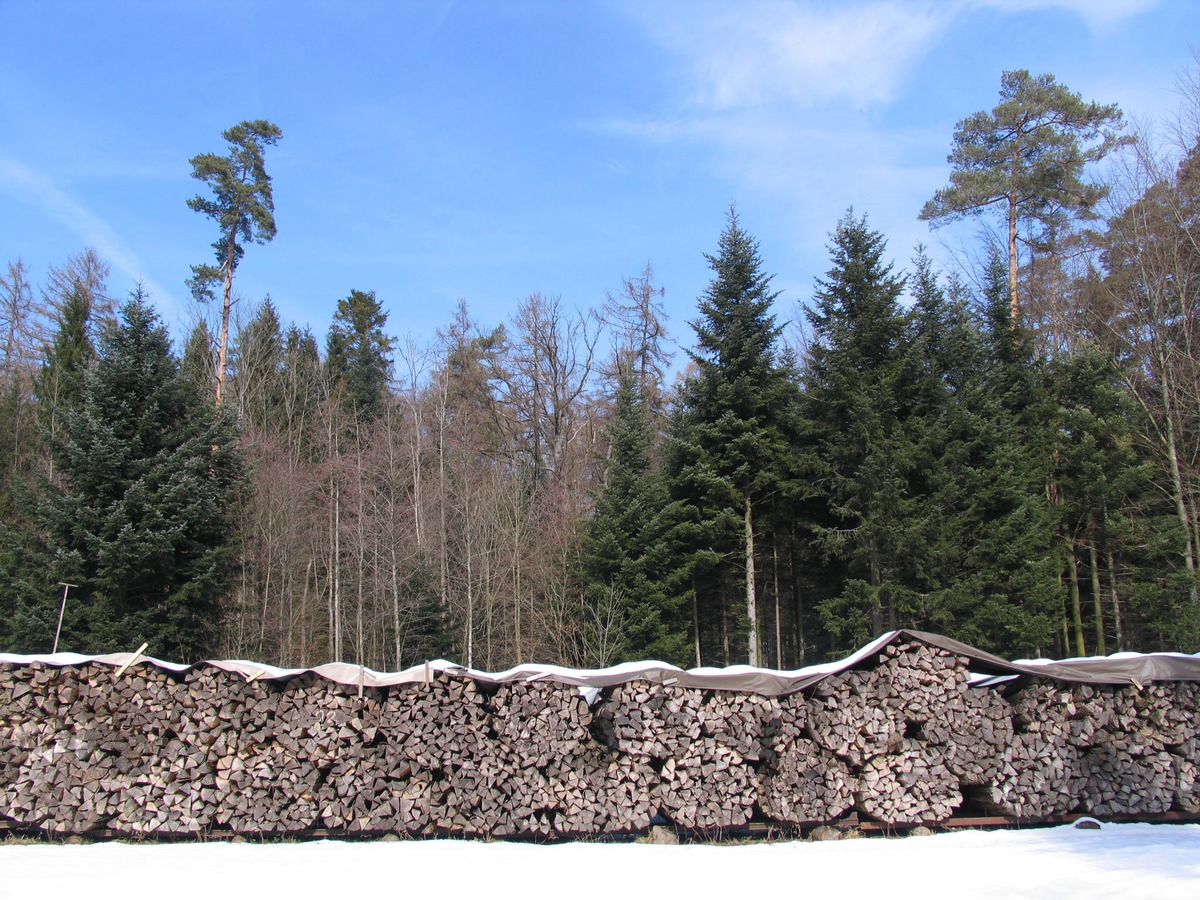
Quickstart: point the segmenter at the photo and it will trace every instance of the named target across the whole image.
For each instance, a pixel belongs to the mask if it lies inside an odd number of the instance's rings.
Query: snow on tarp
[[[288,669],[245,660],[203,661],[192,666],[124,652],[91,656],[74,653],[27,655],[0,653],[0,664],[70,666],[98,663],[118,667],[143,661],[180,674],[198,666],[212,666],[252,680],[286,680],[310,672],[335,683],[372,688],[427,682],[439,672],[493,684],[544,680],[577,686],[590,692],[635,680],[692,688],[740,691],[775,696],[802,690],[829,676],[869,662],[891,643],[915,640],[968,659],[972,670],[988,678],[982,685],[1022,675],[1075,683],[1141,685],[1162,681],[1200,681],[1200,654],[1162,653],[1143,654],[1121,653],[1110,656],[1058,660],[1032,660],[1010,661],[943,636],[922,631],[896,630],[883,635],[841,660],[788,671],[738,665],[722,668],[703,667],[686,670],[660,661],[631,662],[601,669],[575,669],[551,665],[523,664],[495,674],[473,669],[440,658],[399,672],[383,673],[351,663],[329,663],[309,669]]]

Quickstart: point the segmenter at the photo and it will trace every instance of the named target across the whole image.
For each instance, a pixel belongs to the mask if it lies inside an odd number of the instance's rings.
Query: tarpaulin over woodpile
[[[550,665],[525,664],[495,674],[473,669],[445,660],[435,660],[397,672],[383,673],[350,663],[331,663],[308,669],[289,669],[243,660],[204,661],[191,666],[125,653],[90,656],[73,653],[26,655],[0,653],[0,663],[75,666],[96,662],[116,667],[143,662],[181,673],[198,666],[210,666],[237,673],[250,680],[286,680],[308,672],[335,682],[367,688],[427,682],[438,672],[492,684],[541,680],[599,689],[636,680],[694,688],[751,692],[773,697],[804,689],[831,675],[857,667],[869,667],[886,646],[898,641],[916,640],[968,659],[973,673],[996,677],[1031,676],[1073,683],[1124,685],[1171,681],[1200,681],[1200,654],[1161,653],[1141,654],[1127,653],[1079,659],[1010,661],[941,635],[921,631],[897,630],[883,635],[841,660],[790,671],[738,666],[686,670],[658,661],[630,662],[602,669],[574,669]]]

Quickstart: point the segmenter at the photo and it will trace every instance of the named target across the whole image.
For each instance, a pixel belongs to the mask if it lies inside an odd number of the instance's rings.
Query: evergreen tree
[[[1062,558],[1055,545],[1055,515],[1052,508],[1054,403],[1045,375],[1034,355],[1029,331],[1020,324],[1014,327],[1010,315],[1011,303],[1003,256],[993,247],[986,274],[981,325],[981,354],[978,372],[961,400],[969,415],[960,479],[953,489],[955,509],[953,532],[947,536],[943,558],[951,567],[944,574],[944,621],[955,623],[960,639],[990,651],[1017,656],[1046,655],[1059,645],[1063,607],[1059,594]]]
[[[1031,223],[1041,231],[1023,236],[1026,242],[1052,247],[1055,235],[1063,230],[1069,216],[1093,217],[1092,209],[1107,193],[1106,187],[1083,180],[1084,166],[1097,161],[1128,140],[1117,136],[1123,119],[1118,106],[1087,103],[1048,74],[1033,76],[1026,70],[1004,71],[1001,80],[1000,101],[991,112],[978,112],[958,123],[954,135],[954,148],[947,160],[954,166],[948,187],[939,190],[920,212],[921,219],[939,222],[979,215],[994,207],[1002,210],[1007,227],[1011,322],[1018,321],[1018,240],[1020,223]]]
[[[910,430],[913,405],[918,398],[906,319],[898,304],[905,283],[882,258],[887,245],[882,235],[868,227],[865,219],[846,214],[832,234],[832,268],[820,285],[807,316],[815,338],[804,377],[806,418],[812,423],[818,469],[814,474],[829,511],[829,520],[818,527],[819,538],[828,555],[843,566],[846,581],[838,595],[822,605],[827,626],[843,640],[854,644],[908,620],[914,586],[912,564],[919,540],[913,529],[917,510],[911,482],[916,466],[916,445]]]
[[[923,250],[919,248],[907,286],[913,301],[909,316],[909,364],[915,380],[910,402],[908,431],[913,441],[913,463],[909,476],[912,524],[912,624],[953,635],[958,632],[957,592],[968,563],[962,551],[962,513],[971,505],[963,484],[982,460],[980,394],[978,389],[983,365],[983,347],[976,320],[971,316],[966,289],[955,280],[944,290]]]
[[[315,434],[317,416],[316,411],[322,391],[322,376],[320,355],[316,339],[309,329],[300,329],[292,324],[283,335],[283,350],[281,378],[281,425],[287,437],[288,446],[294,459],[313,459],[317,442]]]
[[[609,453],[603,468],[602,485],[595,494],[592,515],[585,525],[582,543],[585,657],[587,666],[606,666],[627,659],[659,659],[682,665],[688,658],[687,624],[680,621],[679,598],[670,598],[660,574],[663,561],[663,514],[668,496],[661,476],[653,470],[651,456],[653,437],[648,402],[642,394],[640,373],[627,363],[619,369],[613,413],[603,435]]]
[[[167,334],[140,291],[121,309],[121,324],[103,336],[98,360],[85,374],[79,407],[66,413],[64,440],[53,448],[63,488],[50,491],[42,510],[46,539],[41,570],[32,574],[20,607],[19,647],[30,652],[50,647],[58,605],[55,581],[75,583],[60,646],[94,653],[130,649],[147,640],[154,655],[181,660],[196,659],[216,646],[221,600],[229,587],[236,559],[231,540],[235,499],[243,477],[233,429],[179,372]]]
[[[60,312],[58,326],[37,381],[37,391],[42,422],[52,440],[58,437],[61,424],[58,420],[59,412],[76,407],[82,397],[84,374],[95,357],[95,349],[89,336],[91,309],[86,295],[74,291],[67,298]]]
[[[690,354],[696,371],[682,385],[671,428],[669,473],[673,498],[680,503],[675,521],[692,540],[684,550],[684,567],[692,574],[698,646],[715,645],[713,655],[727,662],[742,654],[754,666],[760,658],[756,533],[763,504],[784,489],[798,427],[797,408],[798,395],[792,371],[778,349],[779,328],[770,310],[779,293],[770,290],[771,276],[764,272],[757,242],[741,226],[735,210],[730,210],[716,256],[705,254],[714,275],[699,303],[701,317],[692,324],[697,336],[697,351]],[[737,592],[745,598],[740,608],[727,606],[725,597]]]
[[[223,300],[217,364],[215,397],[217,405],[221,404],[225,381],[232,296],[233,274],[244,253],[244,243],[267,243],[276,236],[272,182],[265,169],[264,152],[266,147],[275,145],[282,137],[282,130],[270,121],[246,120],[222,132],[230,150],[226,156],[204,153],[191,158],[192,177],[204,182],[212,190],[212,199],[197,195],[187,201],[188,207],[213,219],[219,226],[219,236],[213,243],[217,265],[204,264],[192,266],[193,276],[187,283],[198,301],[206,302],[214,299],[214,285],[221,283]]]
[[[215,343],[211,332],[205,320],[200,320],[192,329],[185,344],[181,364],[181,375],[194,387],[204,392],[212,392],[215,386],[216,368]]]
[[[339,301],[327,342],[326,366],[332,384],[341,386],[342,400],[357,421],[373,421],[379,417],[392,367],[391,359],[392,339],[383,332],[388,316],[372,292],[352,290],[349,296]]]
[[[239,330],[232,352],[231,388],[236,401],[239,419],[244,427],[251,426],[258,429],[268,429],[279,424],[283,389],[284,339],[281,323],[273,303],[269,297],[262,302],[253,318]]]

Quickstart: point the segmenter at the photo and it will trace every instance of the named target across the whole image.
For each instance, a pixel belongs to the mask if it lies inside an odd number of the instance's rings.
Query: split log
[[[709,737],[702,737],[692,742],[680,757],[669,759],[663,765],[656,794],[662,814],[680,827],[701,830],[711,830],[742,826],[749,822],[758,791],[756,774],[750,765],[744,763],[737,752]]]
[[[378,726],[388,737],[388,741],[401,747],[408,760],[426,771],[435,771],[454,765],[463,759],[488,757],[492,752],[489,735],[490,723],[484,697],[473,680],[440,673],[428,684],[401,686],[388,691],[379,711]]]
[[[963,797],[957,779],[945,764],[941,753],[937,748],[919,740],[904,740],[895,752],[873,757],[863,768],[859,776],[855,793],[855,805],[864,814],[887,825],[934,823],[948,819],[962,802]]]
[[[543,681],[502,684],[490,701],[494,714],[492,723],[495,734],[517,758],[522,766],[545,767],[555,760],[574,754],[592,740],[589,728],[592,721],[592,713],[578,688],[574,686]]]
[[[772,750],[784,730],[784,706],[779,699],[750,693],[719,691],[708,692],[698,712],[702,735],[713,738],[716,742],[733,751],[741,761],[757,761]],[[796,714],[797,705],[789,701],[787,730],[799,733],[805,717],[803,704],[799,705],[800,715]]]
[[[777,821],[795,824],[824,823],[840,818],[853,804],[857,780],[843,761],[811,740],[801,738],[793,742],[776,755],[771,765],[761,776],[758,795],[759,805],[765,815]]]
[[[1165,751],[1154,751],[1143,745],[1121,740],[1114,740],[1097,746],[1083,754],[1080,767],[1081,781],[1079,809],[1097,816],[1124,815],[1156,815],[1167,811],[1174,804],[1178,781],[1174,757]]]
[[[593,712],[595,733],[604,745],[611,749],[638,756],[663,760],[681,756],[701,734],[700,711],[704,699],[702,691],[635,681],[616,686],[603,695]]]
[[[1004,754],[996,780],[981,792],[981,797],[999,813],[1023,819],[1035,820],[1074,811],[1078,806],[1082,787],[1081,756],[1079,749],[1070,742],[1066,735],[1041,732],[1023,732],[1016,735]]]

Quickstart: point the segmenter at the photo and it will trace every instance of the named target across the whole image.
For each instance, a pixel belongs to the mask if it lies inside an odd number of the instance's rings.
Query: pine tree
[[[212,243],[218,265],[204,264],[192,266],[193,277],[187,282],[197,300],[205,302],[215,299],[214,286],[221,283],[223,300],[217,364],[215,397],[217,405],[221,404],[225,382],[232,295],[233,274],[243,255],[245,242],[267,243],[276,236],[272,181],[265,168],[264,153],[266,147],[275,145],[282,137],[282,130],[270,121],[260,120],[245,120],[222,133],[230,148],[226,157],[206,152],[191,158],[192,176],[208,185],[214,195],[211,199],[197,195],[187,201],[188,207],[213,219],[219,226],[219,237]]]
[[[1087,103],[1048,74],[1032,76],[1026,69],[1003,72],[999,104],[989,113],[980,111],[959,122],[954,133],[954,148],[947,160],[954,166],[949,184],[924,205],[919,218],[936,222],[978,215],[994,207],[1002,210],[1007,227],[1011,322],[1018,322],[1018,249],[1019,225],[1024,222],[1041,229],[1037,234],[1024,234],[1024,241],[1052,247],[1057,233],[1063,231],[1070,217],[1094,217],[1093,208],[1107,194],[1107,187],[1083,180],[1084,166],[1100,160],[1129,139],[1118,136],[1123,118],[1118,106]]]
[[[196,659],[216,646],[221,602],[234,572],[235,550],[231,541],[235,500],[243,478],[236,436],[230,425],[180,372],[165,331],[140,291],[122,308],[120,325],[103,336],[98,359],[85,375],[79,407],[66,414],[64,439],[53,449],[63,488],[51,491],[43,506],[44,563],[21,602],[20,642],[29,651],[49,648],[57,606],[56,581],[75,583],[60,646],[93,653],[129,649],[146,640],[155,655],[182,660]]]
[[[672,496],[680,503],[676,525],[691,534],[684,567],[692,573],[698,645],[716,643],[719,657],[727,662],[742,653],[752,666],[759,663],[761,638],[759,619],[756,539],[762,505],[781,490],[788,477],[789,458],[798,428],[796,387],[791,370],[777,348],[780,331],[770,310],[778,294],[770,289],[772,277],[764,272],[757,242],[741,226],[735,210],[730,210],[716,256],[705,254],[714,275],[699,303],[701,317],[692,324],[697,336],[697,350],[691,354],[696,373],[685,380],[672,418],[670,448],[670,476]],[[741,608],[727,606],[724,597],[736,591],[745,598]]]

